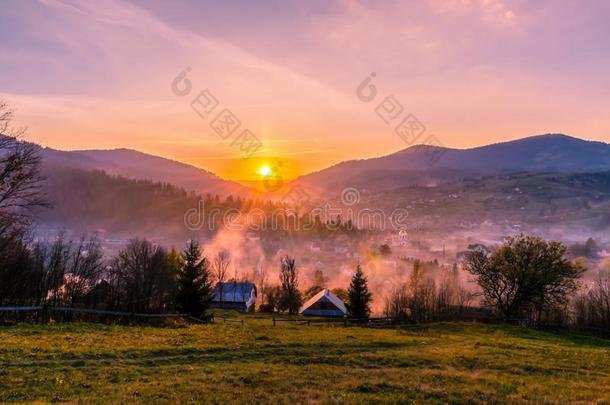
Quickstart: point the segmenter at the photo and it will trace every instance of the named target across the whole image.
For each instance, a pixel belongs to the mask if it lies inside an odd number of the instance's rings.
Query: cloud
[[[355,88],[369,72],[377,72],[376,83],[380,96],[394,95],[448,146],[462,147],[540,132],[552,127],[567,132],[610,140],[610,128],[600,112],[609,109],[607,71],[610,66],[608,3],[593,2],[583,6],[572,2],[508,0],[430,0],[418,2],[366,2],[362,1],[282,3],[271,9],[264,3],[237,8],[231,3],[191,3],[178,6],[166,2],[134,4],[126,1],[42,0],[36,3],[15,1],[0,15],[0,87],[39,141],[55,147],[132,147],[180,159],[178,145],[192,145],[200,155],[231,156],[236,152],[223,142],[190,110],[189,97],[177,98],[170,90],[170,81],[188,64],[195,90],[207,88],[249,128],[263,139],[267,153],[301,155],[323,154],[316,165],[329,165],[345,158],[362,158],[385,154],[404,147],[399,138],[374,113],[375,105],[362,103],[355,98]]]

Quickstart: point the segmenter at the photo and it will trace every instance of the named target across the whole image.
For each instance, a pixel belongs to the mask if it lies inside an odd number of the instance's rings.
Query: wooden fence
[[[65,315],[74,314],[93,315],[103,317],[118,317],[126,320],[147,319],[160,319],[164,320],[171,319],[183,319],[190,322],[203,323],[209,323],[214,321],[213,316],[208,320],[200,319],[184,313],[160,313],[156,314],[150,313],[141,313],[121,311],[102,310],[82,308],[60,307],[34,306],[15,306],[11,307],[0,307],[0,313],[32,313],[39,317],[44,317],[54,313],[59,313]]]

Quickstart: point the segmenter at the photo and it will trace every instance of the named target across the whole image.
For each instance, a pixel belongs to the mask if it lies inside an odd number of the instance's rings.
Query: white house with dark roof
[[[307,316],[332,317],[342,317],[346,315],[347,310],[343,301],[333,293],[326,288],[315,295],[303,304],[300,311],[301,314]]]

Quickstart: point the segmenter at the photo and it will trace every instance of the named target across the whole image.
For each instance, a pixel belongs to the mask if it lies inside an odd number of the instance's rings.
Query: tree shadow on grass
[[[48,353],[26,354],[15,356],[15,360],[5,362],[5,367],[31,368],[50,367],[100,367],[117,365],[122,366],[138,366],[147,367],[167,365],[195,365],[202,364],[263,362],[270,364],[290,364],[294,365],[329,364],[340,366],[365,367],[375,366],[384,367],[409,367],[438,366],[435,361],[419,358],[422,356],[407,359],[403,356],[396,356],[389,352],[415,346],[410,342],[403,343],[381,342],[376,342],[347,344],[285,344],[257,345],[235,348],[176,348],[152,350],[125,350],[108,353]]]
[[[548,343],[557,343],[569,346],[574,345],[584,347],[606,349],[610,349],[610,339],[591,335],[580,334],[562,329],[537,329],[525,327],[502,325],[500,330],[512,337],[530,340],[536,340]]]

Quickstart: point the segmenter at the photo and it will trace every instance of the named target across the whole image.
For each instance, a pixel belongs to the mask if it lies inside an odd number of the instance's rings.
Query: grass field
[[[334,403],[384,402],[465,403],[495,402],[564,403],[610,403],[610,341],[565,334],[554,334],[514,327],[476,324],[434,324],[424,328],[407,330],[284,324],[273,327],[270,319],[245,318],[245,324],[186,325],[177,327],[141,327],[75,323],[69,324],[0,326],[0,402],[156,402],[225,402]]]

